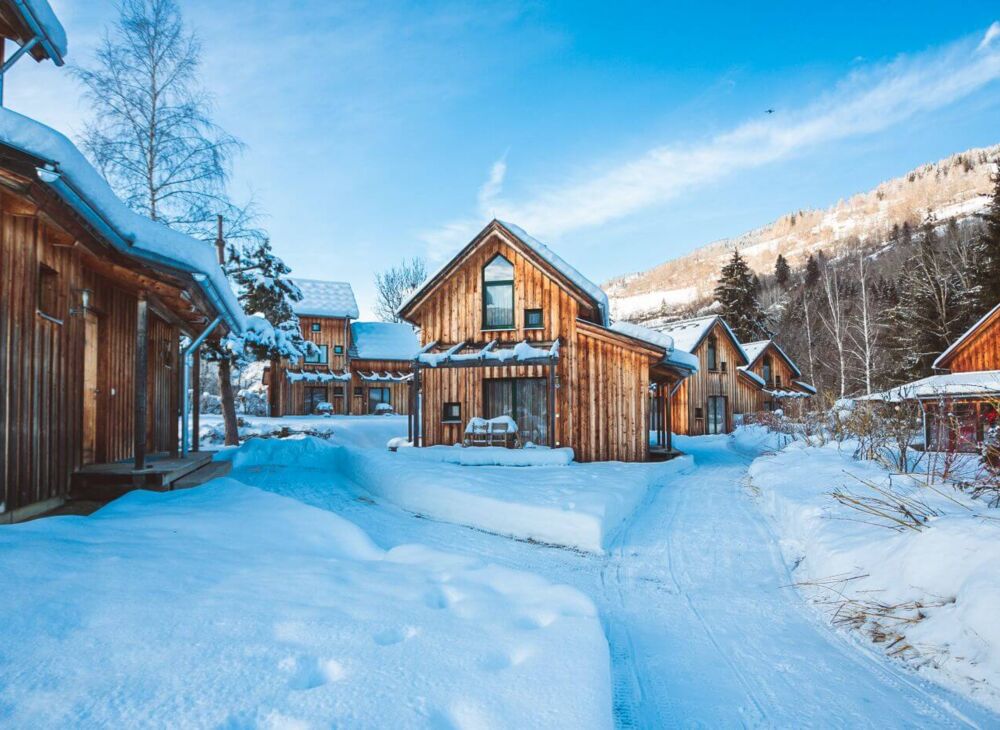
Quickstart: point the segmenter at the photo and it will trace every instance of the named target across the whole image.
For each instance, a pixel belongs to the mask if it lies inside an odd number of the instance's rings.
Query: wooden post
[[[549,437],[548,439],[550,448],[555,448],[556,444],[555,423],[555,373],[553,372],[557,361],[550,361],[548,368],[546,369],[547,377],[547,414]]]
[[[136,340],[134,371],[134,466],[136,470],[146,469],[146,439],[148,404],[148,302],[143,291],[139,296],[137,302]]]
[[[191,443],[190,450],[198,453],[200,444],[200,346],[192,352],[191,369]],[[189,397],[186,392],[183,397]]]
[[[668,451],[672,451],[672,395],[674,388],[668,383],[666,388],[664,398],[665,402],[664,429],[665,427],[666,444]]]

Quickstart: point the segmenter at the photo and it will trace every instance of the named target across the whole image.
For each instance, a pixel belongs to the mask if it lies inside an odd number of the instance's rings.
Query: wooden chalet
[[[869,399],[890,401],[915,400],[921,404],[924,415],[925,445],[932,450],[978,452],[986,430],[999,424],[998,413],[1000,406],[1000,304],[998,304],[945,350],[935,361],[932,367],[940,373],[868,397]]]
[[[802,374],[797,365],[772,338],[743,344],[743,349],[749,360],[748,364],[738,368],[739,375],[734,410],[735,415],[774,411],[786,408],[793,404],[799,404],[816,393],[815,388],[802,380]]]
[[[96,171],[65,136],[32,120],[0,107],[0,455],[0,522],[16,521],[58,506],[74,491],[139,487],[165,488],[206,465],[210,455],[188,454],[180,442],[179,417],[186,409],[180,396],[187,358],[206,337],[242,331],[246,320],[216,260],[215,249],[136,214],[119,201]],[[9,40],[25,44],[25,32],[11,20],[20,3],[0,2],[0,31]],[[197,346],[182,353],[182,334]],[[48,48],[38,41],[28,51]]]
[[[675,347],[694,356],[698,362],[698,373],[680,383],[675,395],[672,423],[674,432],[683,435],[723,434],[731,432],[735,426],[733,415],[740,412],[737,405],[741,397],[740,369],[749,365],[750,360],[738,339],[723,319],[715,314],[671,323],[657,329],[673,338]]]
[[[669,392],[697,367],[686,353],[677,353],[670,338],[642,327],[611,324],[606,294],[543,244],[515,226],[494,220],[404,303],[398,314],[419,328],[422,350],[414,361],[414,407],[409,430],[417,446],[462,443],[469,419],[509,416],[516,422],[522,441],[555,447],[572,446],[579,461],[613,460],[638,461],[669,453]]]
[[[413,328],[406,324],[354,321],[360,315],[352,287],[347,282],[295,279],[304,297],[292,307],[298,316],[303,336],[319,347],[320,355],[295,363],[285,360],[272,362],[266,373],[271,414],[277,416],[313,414],[322,403],[330,403],[335,414],[358,415],[372,414],[386,407],[399,414],[409,414],[409,385],[412,360],[418,348]]]

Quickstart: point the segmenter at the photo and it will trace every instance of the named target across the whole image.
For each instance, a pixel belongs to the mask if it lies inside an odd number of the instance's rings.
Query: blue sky
[[[237,194],[252,192],[265,211],[274,246],[299,275],[352,281],[364,313],[372,304],[374,272],[409,255],[426,256],[434,267],[495,215],[521,224],[597,281],[662,262],[717,238],[743,232],[797,208],[824,207],[920,164],[966,148],[1000,142],[1000,9],[995,2],[825,3],[812,9],[800,3],[494,2],[458,3],[181,1],[187,18],[204,42],[204,83],[215,96],[217,121],[248,144],[233,181]],[[5,104],[73,135],[87,114],[66,71],[22,63],[10,74]],[[103,25],[115,15],[112,3],[95,0],[52,0],[70,36],[70,61],[85,64]]]

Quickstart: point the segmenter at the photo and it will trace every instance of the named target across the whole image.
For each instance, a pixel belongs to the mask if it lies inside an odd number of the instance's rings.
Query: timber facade
[[[410,428],[412,439],[421,446],[462,443],[470,419],[510,416],[517,424],[521,441],[555,447],[573,447],[578,461],[642,461],[650,457],[651,408],[667,413],[669,398],[663,396],[689,372],[670,362],[665,347],[613,330],[608,323],[607,300],[603,293],[547,248],[517,228],[495,220],[404,304],[399,315],[418,327],[423,350],[415,363],[415,409]]]
[[[797,365],[773,339],[744,343],[742,347],[749,359],[749,364],[740,368],[734,412],[739,416],[797,407],[816,392],[811,385],[803,381],[801,372]]]

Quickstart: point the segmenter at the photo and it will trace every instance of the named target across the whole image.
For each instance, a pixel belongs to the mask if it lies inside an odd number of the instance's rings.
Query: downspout
[[[190,406],[188,392],[190,388],[190,371],[192,364],[193,354],[203,343],[207,337],[219,324],[223,320],[220,314],[212,321],[200,335],[185,348],[182,354],[183,369],[182,402],[182,432],[181,457],[186,458],[189,450],[190,430],[189,422]]]

